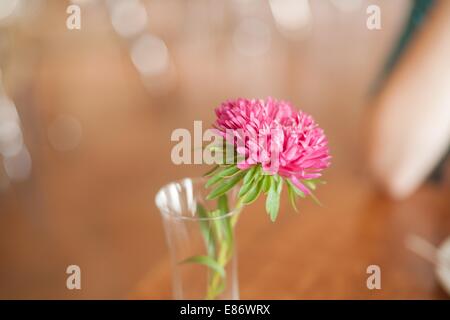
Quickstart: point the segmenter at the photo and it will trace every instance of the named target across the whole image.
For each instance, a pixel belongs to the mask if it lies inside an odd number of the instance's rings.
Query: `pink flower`
[[[306,194],[311,193],[301,181],[319,178],[323,169],[327,168],[330,163],[330,158],[327,139],[322,129],[316,124],[311,116],[301,111],[297,111],[290,103],[269,98],[267,100],[257,99],[250,100],[241,98],[235,100],[222,103],[216,110],[217,119],[214,125],[220,135],[236,148],[237,153],[245,159],[238,162],[238,168],[247,169],[259,163],[267,174],[277,174],[288,179],[298,188]]]

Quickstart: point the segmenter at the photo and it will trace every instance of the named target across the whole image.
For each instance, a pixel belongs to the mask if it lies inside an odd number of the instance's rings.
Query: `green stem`
[[[219,252],[217,258],[218,264],[224,268],[229,262],[234,254],[233,250],[234,244],[234,229],[239,217],[240,211],[243,205],[239,200],[236,205],[234,210],[239,211],[227,219],[230,219],[231,228],[230,241],[219,241]],[[221,292],[220,287],[221,285],[225,286],[226,278],[223,278],[220,273],[214,272],[209,282],[208,286],[207,295],[206,299],[211,300],[216,299]]]
[[[208,300],[212,300],[216,298],[220,293],[219,286],[221,285],[221,281],[225,281],[225,278],[221,278],[223,277],[218,272],[214,272],[212,278],[211,276],[210,282],[208,286],[207,297]],[[228,248],[224,243],[221,247],[219,253],[219,255],[217,261],[220,265],[224,267],[228,264],[229,260],[232,255],[231,251],[229,252],[228,250],[232,250],[232,247]]]

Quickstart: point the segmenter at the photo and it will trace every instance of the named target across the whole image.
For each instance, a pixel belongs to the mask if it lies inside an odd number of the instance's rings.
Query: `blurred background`
[[[284,99],[312,115],[328,135],[333,161],[323,177],[328,183],[316,192],[324,207],[307,200],[300,204],[300,214],[296,214],[284,198],[278,221],[273,225],[265,215],[262,201],[245,210],[238,231],[241,298],[305,299],[316,298],[448,298],[434,274],[434,266],[407,248],[404,240],[413,233],[437,246],[450,235],[449,164],[447,155],[450,136],[450,63],[445,58],[450,52],[450,9],[447,1],[305,0],[82,0],[1,0],[0,11],[0,299],[43,299],[114,298],[171,299],[169,257],[159,212],[153,198],[161,186],[173,180],[205,173],[206,165],[174,165],[170,159],[172,130],[179,128],[193,129],[193,120],[202,120],[206,126],[214,121],[213,109],[226,99],[239,97]],[[66,289],[67,265],[79,264],[82,274],[82,290]],[[382,274],[382,290],[368,290],[366,267],[379,264]],[[81,29],[69,30],[66,25],[68,5],[80,6]],[[381,8],[381,29],[368,30],[369,4]],[[419,139],[409,132],[418,132]]]

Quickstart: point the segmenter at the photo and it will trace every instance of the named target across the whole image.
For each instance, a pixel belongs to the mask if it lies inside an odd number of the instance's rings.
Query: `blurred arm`
[[[447,150],[450,142],[450,1],[442,0],[436,4],[424,25],[413,40],[386,84],[376,102],[372,127],[369,159],[372,172],[377,179],[387,190],[390,195],[396,198],[403,198],[414,192],[427,177]]]

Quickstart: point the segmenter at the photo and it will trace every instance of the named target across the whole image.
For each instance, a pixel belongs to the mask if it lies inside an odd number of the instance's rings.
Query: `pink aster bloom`
[[[259,163],[267,174],[277,174],[288,179],[298,188],[306,194],[310,193],[309,189],[303,184],[301,180],[315,179],[320,177],[322,170],[328,167],[330,163],[330,158],[327,139],[322,129],[316,124],[311,116],[293,107],[290,103],[269,98],[265,100],[259,99],[240,99],[224,102],[215,110],[217,119],[214,125],[220,135],[235,147],[236,151],[243,159],[237,164],[240,169],[247,169]]]

